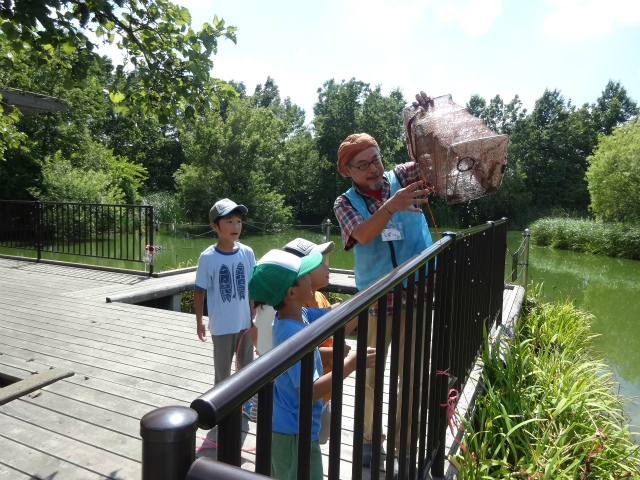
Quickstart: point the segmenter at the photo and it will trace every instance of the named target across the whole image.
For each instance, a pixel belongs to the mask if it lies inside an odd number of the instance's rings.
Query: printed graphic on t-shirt
[[[231,274],[227,265],[222,265],[219,272],[219,276],[220,294],[223,302],[229,301],[230,303],[232,296],[232,281]]]
[[[238,293],[238,298],[241,300],[245,299],[246,283],[245,270],[244,266],[241,261],[236,268],[236,282]]]
[[[246,298],[246,282],[245,267],[241,261],[236,268],[234,264],[231,265],[231,269],[225,264],[220,267],[219,274],[219,291],[223,302],[230,302],[232,298],[237,298],[242,300]],[[235,269],[235,275],[231,274]]]

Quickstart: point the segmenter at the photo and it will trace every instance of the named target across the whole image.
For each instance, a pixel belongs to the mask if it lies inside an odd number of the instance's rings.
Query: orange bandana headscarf
[[[341,144],[338,150],[338,160],[337,165],[339,173],[343,176],[347,176],[347,168],[346,164],[358,154],[370,147],[378,147],[376,140],[371,136],[365,133],[358,134],[353,134],[347,137]]]

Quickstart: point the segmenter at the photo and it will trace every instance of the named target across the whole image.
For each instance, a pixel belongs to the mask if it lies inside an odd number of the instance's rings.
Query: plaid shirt
[[[342,234],[342,240],[344,251],[351,251],[358,242],[351,235],[357,226],[364,222],[363,217],[357,211],[344,194],[338,197],[334,204],[334,212],[340,226]],[[383,185],[381,194],[382,202],[367,194],[356,184],[352,183],[355,192],[362,196],[369,212],[373,214],[382,207],[383,203],[390,198],[390,184],[385,173],[383,180]],[[418,164],[413,162],[398,165],[393,169],[402,187],[405,187],[410,184],[420,180]],[[389,294],[387,298],[387,315],[392,315],[393,295]],[[377,315],[377,304],[373,304],[369,310],[369,315]]]

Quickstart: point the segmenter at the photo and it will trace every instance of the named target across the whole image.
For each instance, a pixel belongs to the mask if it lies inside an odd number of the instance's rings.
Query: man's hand
[[[420,180],[411,184],[404,188],[398,190],[390,199],[385,202],[386,209],[392,214],[398,211],[403,211],[422,212],[421,208],[414,206],[417,205],[427,203],[426,192],[422,189],[424,186],[424,182]]]
[[[375,359],[376,349],[371,347],[367,347],[366,364],[366,368],[373,368],[375,365]]]
[[[413,102],[413,106],[416,108],[422,107],[425,111],[427,110],[429,106],[433,104],[433,99],[423,91],[419,92],[421,93],[416,94],[416,101]]]

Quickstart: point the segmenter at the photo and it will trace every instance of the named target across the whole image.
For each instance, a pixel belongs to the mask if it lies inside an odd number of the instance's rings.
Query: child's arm
[[[325,365],[332,362],[333,351],[333,347],[318,347],[321,359],[323,365]]]
[[[317,379],[313,385],[313,401],[319,400],[331,392],[332,372],[330,372]],[[355,371],[357,355],[353,354],[345,358],[344,365],[343,378],[347,378],[351,373]],[[366,368],[372,368],[375,364],[375,348],[368,347],[366,357]]]
[[[254,350],[257,355],[259,355],[258,348],[257,350],[258,342],[258,326],[254,323],[253,322],[250,334],[251,340],[254,347]]]
[[[349,321],[345,327],[345,337],[349,335],[356,327],[358,322],[358,317],[354,317],[351,321]]]
[[[356,327],[358,322],[358,317],[354,317],[345,327],[345,336],[349,335]],[[341,304],[341,302],[337,302],[328,307],[330,311],[331,310],[335,308]]]
[[[204,297],[204,291],[196,288],[194,291],[194,307],[196,315],[197,328],[197,332],[198,336],[201,341],[206,342],[207,338],[206,333],[206,325],[204,321],[203,315]]]

